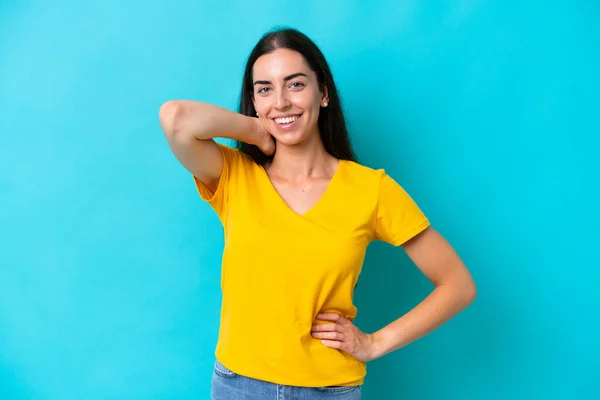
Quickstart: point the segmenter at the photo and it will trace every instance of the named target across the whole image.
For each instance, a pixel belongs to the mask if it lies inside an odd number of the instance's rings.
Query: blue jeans
[[[211,388],[211,400],[328,400],[332,399],[341,400],[361,400],[361,386],[342,386],[320,387],[316,388],[280,385],[243,376],[235,373],[225,367],[218,360],[215,362]]]

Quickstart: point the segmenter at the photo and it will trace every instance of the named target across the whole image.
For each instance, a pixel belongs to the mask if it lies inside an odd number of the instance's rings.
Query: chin
[[[279,133],[273,136],[275,137],[277,144],[281,144],[287,146],[295,146],[301,144],[307,140],[307,135],[301,132],[289,132],[283,133],[279,132]]]

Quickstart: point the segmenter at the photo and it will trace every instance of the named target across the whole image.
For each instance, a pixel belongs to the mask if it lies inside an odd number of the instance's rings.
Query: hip
[[[211,386],[211,400],[237,400],[241,399],[250,400],[263,400],[267,399],[288,400],[326,400],[330,399],[345,400],[361,400],[362,385],[350,386],[334,386],[314,387],[283,385],[255,379],[233,372],[222,364],[217,360],[214,365]]]

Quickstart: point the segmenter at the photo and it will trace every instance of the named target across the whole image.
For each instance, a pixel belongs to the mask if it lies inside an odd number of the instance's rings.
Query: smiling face
[[[259,116],[265,120],[267,128],[279,143],[291,146],[302,143],[314,135],[318,135],[318,122],[320,107],[324,106],[328,100],[327,89],[319,84],[316,74],[310,68],[301,54],[289,49],[279,49],[258,58],[253,67],[253,100],[254,106]]]

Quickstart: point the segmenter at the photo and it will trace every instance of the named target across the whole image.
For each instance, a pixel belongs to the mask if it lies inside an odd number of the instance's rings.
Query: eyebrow
[[[305,74],[300,72],[298,72],[285,77],[284,76],[284,81],[288,81],[296,77],[300,76],[309,77]],[[271,84],[271,82],[270,81],[260,80],[256,80],[253,85],[262,84]]]

